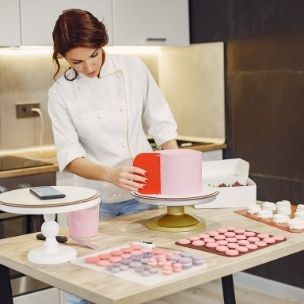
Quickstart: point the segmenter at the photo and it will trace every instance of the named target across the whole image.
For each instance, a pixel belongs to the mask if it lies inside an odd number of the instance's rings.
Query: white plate
[[[207,186],[203,186],[203,188],[202,192],[191,195],[182,195],[178,196],[174,195],[151,194],[143,194],[136,192],[131,192],[131,194],[135,197],[156,200],[162,199],[163,200],[175,200],[173,201],[180,200],[195,200],[205,198],[216,195],[218,193],[218,189],[215,187]]]
[[[187,206],[200,204],[209,203],[215,200],[217,195],[219,194],[219,191],[214,191],[212,187],[212,191],[208,192],[202,192],[201,196],[191,197],[182,197],[176,198],[170,197],[170,198],[162,196],[163,197],[157,196],[149,197],[137,196],[134,192],[133,194],[134,198],[139,202],[145,204],[149,204],[159,206],[173,207],[180,206]]]

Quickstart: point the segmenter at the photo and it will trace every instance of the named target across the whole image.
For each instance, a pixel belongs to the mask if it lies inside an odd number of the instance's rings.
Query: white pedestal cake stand
[[[208,203],[214,201],[219,192],[215,187],[204,186],[202,193],[190,197],[186,197],[155,195],[141,194],[136,192],[132,192],[132,194],[137,201],[144,204],[149,204],[159,206],[165,206],[167,210],[166,214],[151,219],[146,222],[147,227],[154,230],[174,232],[185,231],[190,231],[200,229],[205,226],[205,220],[202,218],[199,219],[189,214],[185,213],[185,206],[190,206],[200,204]]]
[[[66,262],[73,259],[78,255],[75,249],[66,245],[59,244],[55,238],[59,231],[59,226],[55,219],[55,215],[58,213],[63,213],[81,210],[95,206],[100,203],[100,194],[95,190],[87,188],[70,186],[53,186],[66,195],[65,198],[57,199],[41,200],[29,192],[29,188],[24,188],[6,192],[0,195],[0,210],[12,213],[21,214],[43,214],[45,220],[41,227],[41,231],[46,238],[46,240],[42,246],[30,250],[27,256],[29,261],[38,264],[57,264]]]

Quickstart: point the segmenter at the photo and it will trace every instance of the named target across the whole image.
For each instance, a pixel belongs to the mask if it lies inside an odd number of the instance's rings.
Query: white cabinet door
[[[113,0],[113,14],[114,44],[116,45],[189,45],[189,17],[188,0]]]
[[[52,33],[56,20],[63,10],[71,8],[80,8],[89,11],[106,25],[111,43],[112,37],[112,0],[20,0],[21,4],[21,18],[22,40],[22,45],[52,45]]]
[[[40,303],[47,304],[60,304],[60,291],[56,288],[49,288],[44,290],[43,290],[23,295],[15,297],[14,296],[13,303],[16,304],[42,304]]]
[[[0,46],[20,46],[20,17],[19,0],[0,0]]]

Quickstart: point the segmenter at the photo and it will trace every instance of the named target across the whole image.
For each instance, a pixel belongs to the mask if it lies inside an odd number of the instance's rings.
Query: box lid
[[[246,161],[240,158],[236,158],[234,159],[229,159],[213,161],[203,161],[202,166],[202,170],[203,182],[217,186],[222,183],[229,183],[229,184],[237,182],[243,184],[247,183],[248,178],[249,174],[249,162]]]

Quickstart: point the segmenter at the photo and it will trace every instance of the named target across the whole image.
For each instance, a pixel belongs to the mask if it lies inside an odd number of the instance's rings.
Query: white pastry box
[[[238,158],[234,159],[229,159],[214,161],[207,161],[203,162],[202,168],[203,184],[218,187],[219,193],[214,201],[209,203],[196,205],[195,208],[218,208],[241,207],[246,207],[252,204],[256,204],[256,196],[257,188],[255,182],[249,178],[249,163],[243,159]]]

